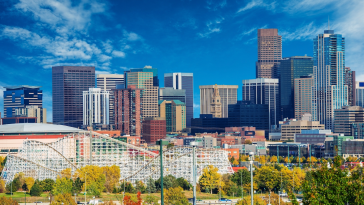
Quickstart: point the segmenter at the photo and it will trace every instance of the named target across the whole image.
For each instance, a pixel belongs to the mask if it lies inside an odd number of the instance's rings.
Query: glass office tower
[[[312,105],[312,115],[314,121],[320,121],[321,124],[325,124],[325,129],[333,129],[334,114],[334,110],[342,108],[342,106],[348,105],[348,87],[345,83],[345,38],[340,34],[335,34],[333,30],[325,30],[323,34],[319,34],[314,40],[314,54],[313,58],[314,64],[314,81]]]

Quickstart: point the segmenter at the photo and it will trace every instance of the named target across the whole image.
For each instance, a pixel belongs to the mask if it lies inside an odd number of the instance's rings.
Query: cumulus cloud
[[[117,51],[115,49],[112,53],[113,56],[116,57],[124,58],[125,57],[125,53],[121,51]]]

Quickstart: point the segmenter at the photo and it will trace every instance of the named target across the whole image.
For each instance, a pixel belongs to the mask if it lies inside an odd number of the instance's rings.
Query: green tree
[[[272,190],[277,186],[278,182],[278,171],[273,168],[275,167],[271,166],[262,166],[261,168],[257,170],[256,176],[255,178],[258,185],[260,189],[264,188],[267,189],[271,193]]]
[[[168,189],[172,187],[176,187],[177,186],[177,182],[175,177],[172,175],[168,175],[163,178],[163,183],[164,189]],[[160,190],[161,190],[161,179],[159,178],[156,182],[157,189]]]
[[[205,190],[209,190],[212,195],[212,189],[222,186],[223,188],[223,184],[221,184],[221,174],[218,173],[218,168],[214,167],[213,165],[209,165],[203,169],[203,172],[201,176],[200,175],[199,183],[202,189]]]
[[[131,184],[133,183],[127,182],[122,182],[120,186],[120,189],[123,193],[124,191],[124,185],[125,187],[125,192],[128,193],[134,193],[135,191],[135,189],[133,185]]]
[[[102,190],[100,188],[98,183],[96,182],[91,182],[91,184],[86,187],[87,193],[93,196],[99,197],[101,194]]]
[[[150,193],[154,193],[157,191],[156,184],[155,186],[156,181],[151,178],[149,178],[147,182],[147,192]]]
[[[55,182],[52,192],[53,195],[65,194],[69,193],[70,195],[72,192],[72,180],[67,178],[68,177],[61,177],[63,178],[58,177],[56,180],[56,184]]]
[[[7,184],[5,189],[6,193],[11,194],[9,193],[14,193],[18,190],[15,184],[14,185],[14,181],[12,182],[8,184]]]
[[[137,180],[135,183],[136,184],[135,188],[137,192],[141,192],[142,194],[146,193],[146,187],[142,181]]]
[[[250,183],[250,172],[246,169],[239,169],[237,173],[236,171],[231,177],[231,181],[233,181],[236,185],[241,186],[241,184],[244,185]]]
[[[56,182],[52,179],[44,179],[44,180],[40,182],[41,188],[42,186],[43,191],[49,192],[50,190],[51,192],[55,183]]]
[[[184,190],[190,190],[191,185],[190,184],[187,180],[181,177],[176,179],[177,185],[178,186],[182,188]]]
[[[79,177],[77,177],[74,181],[72,185],[72,193],[74,193],[78,194],[82,191],[82,187],[84,183],[84,181],[83,183]]]
[[[144,201],[146,204],[151,205],[155,205],[159,204],[158,201],[159,201],[158,197],[156,197],[152,195],[147,195]]]
[[[164,201],[166,205],[188,205],[189,203],[187,197],[183,194],[183,190],[181,187],[177,187],[175,188],[171,187],[171,188],[165,190]]]
[[[33,196],[40,196],[43,192],[43,190],[41,185],[39,181],[37,180],[36,180],[30,191],[30,195]]]

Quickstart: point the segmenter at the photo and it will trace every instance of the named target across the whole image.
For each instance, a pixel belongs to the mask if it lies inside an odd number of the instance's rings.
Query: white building
[[[101,88],[89,88],[89,91],[83,91],[83,125],[90,125],[89,120],[90,122],[90,118],[89,114],[92,113],[91,117],[92,119],[92,124],[100,124],[109,125],[109,91],[101,90]]]

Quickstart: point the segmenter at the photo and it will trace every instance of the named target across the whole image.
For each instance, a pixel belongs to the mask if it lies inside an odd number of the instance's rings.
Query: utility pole
[[[168,145],[168,141],[163,141],[162,139],[158,141],[157,140],[157,145],[160,145],[160,171],[161,177],[160,175],[161,181],[161,205],[164,205],[164,199],[163,182],[163,145]]]
[[[87,171],[85,171],[85,205],[87,203],[86,198],[86,187],[87,183],[86,179]]]
[[[193,205],[196,205],[196,178],[197,172],[196,163],[195,159],[196,161],[196,148],[197,147],[193,146],[193,173],[192,171],[193,175]]]
[[[93,125],[92,121],[93,117],[92,116],[92,103],[91,96],[93,95],[89,95],[90,106],[89,113],[89,118],[90,134],[90,147],[89,145],[90,156],[89,156],[90,158],[89,165],[92,165],[92,123]]]
[[[251,205],[254,205],[253,192],[253,164],[254,156],[254,152],[249,152],[250,158],[250,163],[251,179]]]

